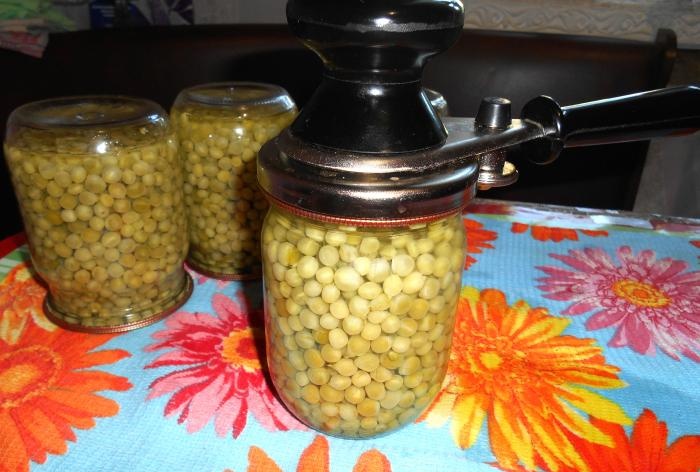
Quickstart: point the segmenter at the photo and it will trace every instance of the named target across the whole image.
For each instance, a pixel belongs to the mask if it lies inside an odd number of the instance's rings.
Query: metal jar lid
[[[464,16],[462,3],[455,0],[420,2],[401,0],[367,2],[331,0],[290,0],[287,6],[288,22],[293,32],[322,58],[325,68],[322,83],[290,128],[262,147],[258,162],[258,178],[262,188],[275,201],[301,213],[309,213],[328,219],[391,222],[432,218],[460,210],[473,195],[478,174],[478,162],[472,157],[464,159],[464,150],[455,148],[452,143],[464,140],[465,125],[455,121],[445,126],[434,110],[421,84],[421,76],[426,60],[449,47],[461,33]]]
[[[460,210],[474,196],[479,170],[478,162],[471,157],[469,162],[464,162],[462,151],[451,146],[451,139],[438,149],[430,149],[409,153],[381,155],[337,150],[307,143],[295,137],[288,129],[261,149],[258,162],[258,179],[264,191],[275,200],[300,213],[311,213],[328,220],[337,219],[347,221],[376,220],[402,222],[408,220],[431,219]]]

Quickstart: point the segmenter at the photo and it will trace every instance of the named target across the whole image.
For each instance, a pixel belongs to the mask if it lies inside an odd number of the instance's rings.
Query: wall
[[[466,13],[465,26],[472,28],[497,29],[604,36],[646,41],[653,40],[658,28],[669,28],[674,30],[678,37],[680,48],[700,48],[700,1],[696,0],[487,0],[466,0],[465,5]]]
[[[617,37],[640,40],[652,40],[657,29],[663,27],[673,29],[678,36],[680,48],[700,48],[700,0],[465,0],[465,26],[469,28],[495,29],[578,34]],[[285,0],[193,0],[195,23],[285,23]],[[78,28],[89,28],[88,0],[55,0],[56,6],[76,21]]]
[[[652,40],[657,29],[663,27],[673,29],[679,37],[679,46],[700,48],[700,0],[477,0],[465,0],[465,26],[469,28],[497,29],[606,36],[640,40]],[[194,0],[196,23],[283,23],[285,19],[284,12],[285,0]]]
[[[286,0],[193,0],[195,12],[195,23],[286,23],[285,8]]]

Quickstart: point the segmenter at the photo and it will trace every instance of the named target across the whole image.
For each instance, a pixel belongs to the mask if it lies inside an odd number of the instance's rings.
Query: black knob
[[[502,129],[508,128],[511,124],[511,102],[507,99],[499,97],[487,97],[482,99],[475,120],[475,127],[479,128]]]
[[[287,3],[287,18],[291,31],[322,58],[325,69],[322,83],[292,126],[292,132],[303,140],[333,148],[361,152],[398,152],[413,151],[439,145],[446,139],[446,132],[424,93],[420,81],[423,68],[429,58],[448,48],[460,36],[465,15],[460,0],[291,0]]]

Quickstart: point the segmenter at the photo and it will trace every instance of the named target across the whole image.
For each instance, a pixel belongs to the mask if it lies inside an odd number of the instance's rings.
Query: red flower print
[[[463,221],[466,235],[467,253],[464,266],[465,270],[475,263],[477,260],[468,254],[480,254],[483,249],[493,249],[494,247],[490,242],[497,239],[497,233],[489,230],[485,230],[483,225],[477,221],[465,218]]]
[[[22,232],[8,237],[0,241],[0,257],[3,257],[22,245],[26,243],[26,235]]]
[[[124,391],[130,389],[131,385],[126,378],[92,369],[97,366],[111,364],[129,356],[128,352],[119,349],[92,351],[116,335],[87,335],[59,329],[48,331],[30,322],[12,344],[0,339],[0,449],[3,459],[0,465],[0,472],[21,472],[29,470],[30,460],[41,464],[45,462],[48,454],[64,454],[68,451],[66,442],[77,440],[73,428],[88,429],[95,427],[95,417],[108,417],[116,415],[119,410],[119,403],[96,394],[102,390]]]
[[[569,266],[573,271],[552,266],[538,268],[548,275],[540,279],[539,288],[545,292],[545,297],[555,300],[574,302],[561,313],[565,315],[578,315],[592,311],[593,315],[586,321],[586,327],[591,331],[613,326],[617,329],[609,345],[616,347],[628,346],[638,353],[652,355],[657,347],[677,361],[681,354],[700,363],[700,271],[685,272],[689,265],[684,261],[669,258],[657,259],[653,250],[645,250],[635,255],[629,247],[624,246],[617,250],[618,265],[603,249],[591,248],[569,251],[567,255],[550,255],[555,259]]]
[[[304,429],[302,425],[288,413],[274,397],[264,378],[261,357],[262,352],[257,347],[263,338],[262,327],[258,324],[262,317],[260,310],[251,311],[241,293],[239,303],[221,294],[213,296],[212,305],[217,316],[201,313],[178,312],[170,316],[165,323],[167,328],[152,335],[158,342],[146,347],[147,352],[170,348],[145,368],[180,367],[155,380],[150,386],[149,400],[167,394],[173,394],[165,406],[165,416],[178,414],[178,423],[186,423],[188,432],[200,431],[213,417],[216,434],[223,436],[232,431],[233,437],[237,438],[245,428],[249,410],[263,427],[270,430]]]
[[[700,468],[700,436],[696,435],[679,437],[672,445],[667,446],[668,431],[665,423],[658,420],[652,411],[645,409],[635,422],[632,434],[628,437],[621,426],[591,417],[591,423],[611,438],[613,443],[611,447],[593,443],[569,434],[569,440],[582,457],[585,466],[580,468],[565,467],[558,470],[561,472],[601,472],[605,471],[624,472],[697,472]],[[545,471],[551,470],[540,460],[537,464]],[[513,472],[526,470],[521,468],[502,470]]]
[[[578,438],[572,438],[572,443],[582,454],[586,463],[591,471],[613,470],[617,472],[697,472],[700,468],[700,435],[694,435],[681,437],[667,447],[668,430],[665,423],[658,420],[652,411],[645,409],[635,422],[632,434],[628,438],[621,426],[593,418],[592,422],[600,429],[613,438],[614,446],[610,448],[586,442]]]
[[[591,237],[608,236],[608,232],[602,230],[568,229],[570,228],[551,227],[535,225],[530,225],[514,222],[511,227],[511,232],[517,234],[524,233],[529,229],[533,239],[544,242],[548,241],[559,242],[565,240],[578,241],[578,233]]]

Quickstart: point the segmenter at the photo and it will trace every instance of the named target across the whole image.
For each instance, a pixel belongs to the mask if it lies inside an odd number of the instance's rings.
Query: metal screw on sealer
[[[517,172],[512,164],[505,160],[506,154],[517,157],[524,157],[537,164],[548,164],[556,160],[563,148],[642,140],[655,137],[678,136],[695,132],[700,128],[700,87],[693,85],[688,85],[648,91],[563,107],[550,97],[542,96],[532,99],[523,107],[520,120],[510,120],[508,99],[493,97],[483,99],[474,123],[474,130],[496,134],[498,143],[491,143],[498,149],[478,154],[480,164],[479,189],[508,185],[517,180]],[[519,135],[514,141],[505,138],[508,133]]]
[[[518,173],[514,165],[506,160],[507,151],[501,149],[479,155],[479,165],[478,190],[487,190],[493,187],[500,187],[509,185],[517,181]],[[485,134],[492,133],[497,133],[507,129],[512,125],[511,112],[511,104],[509,100],[501,97],[486,97],[481,101],[474,123],[474,130]]]
[[[510,120],[510,101],[499,97],[488,97],[483,99],[473,126],[476,133],[489,134],[493,141],[503,141],[487,143],[489,138],[483,140],[484,145],[497,147],[481,154],[476,150],[480,165],[478,188],[482,190],[513,184],[517,179],[518,173],[514,165],[506,160],[506,156],[524,157],[537,164],[548,164],[554,161],[564,148],[648,139],[654,137],[681,135],[695,132],[700,126],[700,88],[690,85],[649,91],[580,104],[562,107],[552,98],[545,96],[537,97],[526,104],[522,111],[520,120]],[[505,137],[508,133],[519,136],[511,141]]]
[[[272,380],[287,408],[308,426],[340,437],[365,438],[390,432],[414,420],[434,398],[445,375],[464,258],[464,233],[460,212],[479,188],[507,185],[517,180],[517,170],[507,160],[522,154],[538,162],[550,162],[563,147],[643,138],[699,127],[700,89],[691,87],[663,90],[562,108],[549,98],[537,98],[526,106],[519,119],[512,119],[508,99],[485,98],[475,118],[438,117],[420,82],[425,61],[449,47],[463,31],[464,9],[458,0],[365,2],[358,0],[290,0],[286,6],[290,30],[321,57],[326,68],[320,85],[292,125],[260,149],[257,178],[271,205],[262,232],[267,357]]]

